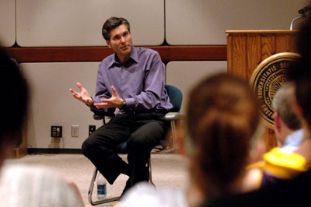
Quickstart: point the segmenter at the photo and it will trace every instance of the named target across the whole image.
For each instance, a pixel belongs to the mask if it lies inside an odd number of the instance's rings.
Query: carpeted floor
[[[38,155],[28,155],[20,159],[21,162],[31,163],[48,166],[55,170],[68,179],[76,183],[80,191],[86,205],[90,205],[88,201],[88,191],[92,175],[95,168],[89,160],[80,154],[42,154]],[[152,154],[151,162],[152,164],[152,175],[154,184],[158,187],[184,188],[187,184],[188,180],[187,167],[187,160],[177,154],[167,153],[165,154]],[[120,175],[112,187],[111,185],[107,185],[108,196],[116,196],[121,194],[128,176]],[[114,204],[112,203],[106,204],[97,205],[98,207],[111,206]],[[94,200],[96,200],[96,192],[94,192]]]

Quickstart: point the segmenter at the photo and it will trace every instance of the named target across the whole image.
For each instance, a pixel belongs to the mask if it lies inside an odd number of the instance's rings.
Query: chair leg
[[[93,205],[97,205],[105,203],[108,203],[119,200],[120,196],[110,197],[110,198],[108,197],[104,199],[100,200],[95,200],[94,202],[93,197],[94,186],[95,184],[98,171],[96,168],[95,168],[91,181],[89,188],[88,195],[88,199],[90,204]]]
[[[171,125],[172,135],[172,140],[173,138],[172,143],[173,147],[172,145],[173,150],[175,150],[176,144],[177,135],[176,130],[176,125],[175,121],[171,121]]]
[[[170,122],[171,134],[170,141],[168,142],[164,151],[166,153],[170,153],[175,152],[176,148],[176,141],[177,137],[176,126],[176,122],[177,121],[173,120],[171,121]],[[159,152],[160,154],[162,150],[160,150]]]
[[[152,173],[151,160],[151,155],[150,153],[150,157],[148,161],[149,175],[149,183],[153,184],[154,185],[152,178]]]
[[[120,198],[120,196],[108,197],[104,199],[100,200],[93,200],[93,196],[94,186],[96,186],[96,179],[98,172],[97,168],[96,167],[93,173],[91,181],[88,192],[88,200],[91,205],[97,205],[105,203],[108,203],[119,200]],[[154,185],[152,178],[151,158],[151,156],[148,161],[149,177],[149,182]]]

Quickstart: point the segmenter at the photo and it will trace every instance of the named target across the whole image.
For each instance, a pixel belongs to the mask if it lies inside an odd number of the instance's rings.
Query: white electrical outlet
[[[79,125],[71,125],[71,136],[74,137],[79,137]]]

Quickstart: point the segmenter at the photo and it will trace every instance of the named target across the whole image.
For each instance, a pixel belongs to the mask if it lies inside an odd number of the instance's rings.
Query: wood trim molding
[[[111,49],[107,47],[96,47],[90,46],[88,47],[14,47],[8,48],[9,52],[17,61],[21,63],[34,62],[80,62],[97,61],[101,61],[105,57],[111,54]],[[164,63],[172,61],[227,61],[227,50],[226,45],[208,45],[206,46],[145,46],[151,48],[159,52]]]

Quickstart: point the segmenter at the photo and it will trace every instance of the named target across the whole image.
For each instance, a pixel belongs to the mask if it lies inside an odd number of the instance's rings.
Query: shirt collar
[[[133,47],[131,54],[128,60],[127,61],[127,62],[134,61],[134,62],[138,63],[138,52],[136,47]],[[115,52],[112,56],[110,64],[107,66],[110,68],[115,65],[120,65],[120,64],[117,60]]]

